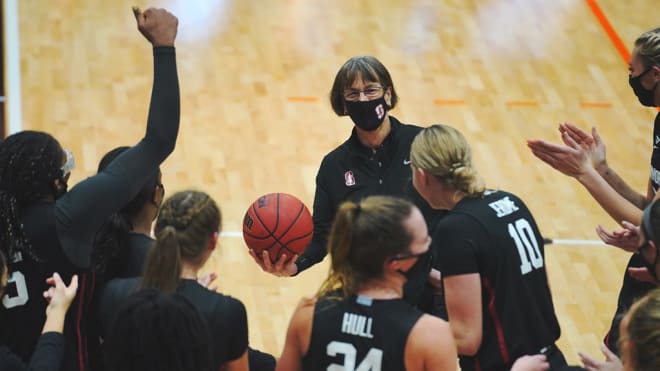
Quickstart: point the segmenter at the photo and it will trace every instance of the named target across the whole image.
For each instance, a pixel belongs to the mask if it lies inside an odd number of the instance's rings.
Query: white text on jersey
[[[514,204],[514,202],[510,200],[508,196],[489,204],[492,209],[496,211],[498,219],[510,214],[520,209]]]
[[[372,323],[373,319],[369,317],[359,315],[351,313],[344,313],[341,332],[353,335],[369,338],[374,338],[373,334],[371,333]]]

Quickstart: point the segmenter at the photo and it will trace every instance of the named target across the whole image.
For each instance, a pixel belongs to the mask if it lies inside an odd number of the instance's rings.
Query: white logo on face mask
[[[379,104],[375,109],[375,111],[379,120],[383,118],[385,114],[385,110],[382,104]]]

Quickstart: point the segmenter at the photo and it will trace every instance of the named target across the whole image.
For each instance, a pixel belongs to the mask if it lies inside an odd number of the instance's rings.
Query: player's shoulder
[[[451,339],[453,344],[453,337],[450,325],[447,321],[435,316],[427,314],[422,314],[411,330],[409,337],[413,342],[412,346],[421,347],[426,347],[426,344],[434,344],[434,346],[441,344],[447,343],[447,339]]]

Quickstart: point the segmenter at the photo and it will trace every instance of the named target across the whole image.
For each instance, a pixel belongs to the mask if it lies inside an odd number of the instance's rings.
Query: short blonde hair
[[[648,31],[639,36],[635,42],[635,48],[640,58],[644,68],[649,68],[655,65],[660,66],[660,27]]]

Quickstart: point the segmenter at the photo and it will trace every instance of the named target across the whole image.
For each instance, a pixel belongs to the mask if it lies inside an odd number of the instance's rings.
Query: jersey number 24
[[[381,371],[381,368],[383,352],[381,349],[374,348],[370,348],[367,354],[360,364],[356,367],[357,350],[354,345],[345,342],[333,341],[327,345],[327,355],[334,357],[338,355],[344,355],[344,365],[332,364],[328,366],[327,371]]]

